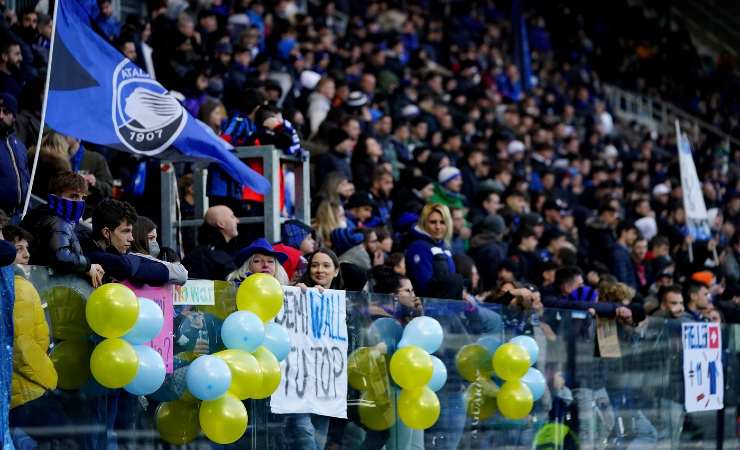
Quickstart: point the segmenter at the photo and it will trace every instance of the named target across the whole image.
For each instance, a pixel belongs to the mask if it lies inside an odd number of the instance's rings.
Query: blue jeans
[[[313,414],[306,413],[302,414],[285,414],[284,428],[286,447],[291,450],[323,450],[326,443],[326,439],[329,425],[329,417]]]

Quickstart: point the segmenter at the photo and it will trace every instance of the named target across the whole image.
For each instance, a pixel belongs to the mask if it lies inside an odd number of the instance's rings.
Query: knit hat
[[[5,108],[15,116],[17,113],[18,106],[15,97],[8,93],[0,93],[0,106]]]
[[[710,271],[702,271],[696,272],[691,276],[691,280],[702,284],[708,287],[711,286],[712,282],[714,279],[714,274]]]
[[[443,185],[449,182],[455,178],[462,175],[459,169],[455,167],[445,167],[439,171],[438,176],[438,182]]]
[[[287,245],[283,243],[279,243],[275,245],[274,244],[273,249],[278,252],[281,252],[287,255],[287,259],[282,263],[282,265],[286,272],[289,280],[292,279],[295,272],[301,263],[302,256],[300,250],[291,246]]]
[[[335,148],[344,141],[350,139],[350,137],[347,132],[346,132],[340,128],[335,128],[330,131],[328,137],[328,143],[331,150]]]
[[[350,107],[362,107],[368,103],[368,98],[363,92],[359,91],[351,91],[346,103]]]
[[[419,191],[423,190],[427,186],[433,183],[433,179],[429,177],[421,175],[423,176],[414,177],[411,181],[411,186],[413,190]]]
[[[506,225],[504,219],[500,215],[496,214],[490,214],[480,221],[475,224],[473,228],[473,234],[487,233],[491,233],[497,235],[503,234],[506,230]]]
[[[340,256],[351,248],[362,243],[364,239],[364,236],[360,229],[337,228],[330,232],[330,239],[332,246],[332,248],[337,255]]]
[[[345,209],[348,210],[354,208],[362,207],[366,206],[375,207],[376,204],[367,192],[357,192],[352,194],[345,205]]]
[[[298,220],[292,219],[282,224],[281,234],[283,242],[287,245],[296,249],[299,249],[303,241],[312,231],[311,227]]]

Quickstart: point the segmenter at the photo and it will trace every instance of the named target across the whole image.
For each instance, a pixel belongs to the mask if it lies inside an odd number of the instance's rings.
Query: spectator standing
[[[632,262],[631,249],[638,236],[637,230],[632,223],[622,223],[616,228],[617,240],[612,252],[612,272],[618,281],[622,282],[634,289],[639,289],[637,278],[635,274],[635,268]]]
[[[349,157],[355,144],[347,132],[339,128],[335,128],[329,131],[328,143],[329,151],[316,157],[316,174],[328,174],[336,171],[341,173],[347,180],[352,181],[353,177],[352,171],[349,162]]]
[[[2,138],[2,150],[0,150],[0,209],[4,210],[14,224],[19,222],[29,185],[30,176],[27,161],[26,148],[16,137],[14,129],[15,118],[17,113],[17,101],[9,94],[3,92],[0,96],[0,134]]]
[[[23,85],[23,81],[21,77],[21,66],[23,59],[20,43],[11,39],[5,38],[0,46],[0,92],[8,94],[15,99],[19,98]]]
[[[157,238],[157,231],[156,224],[147,217],[143,216],[139,216],[133,228],[133,240],[131,249],[133,255],[139,256],[157,261],[165,266],[169,273],[169,282],[178,285],[184,285],[187,281],[188,277],[188,273],[184,266],[179,262],[171,262],[163,260],[163,255],[169,248],[160,248]]]
[[[227,276],[227,281],[240,283],[253,273],[261,273],[270,275],[274,277],[279,281],[281,285],[286,285],[290,282],[288,276],[282,265],[287,261],[288,255],[280,251],[276,251],[265,238],[259,238],[237,253],[234,258],[234,262],[238,268]]]
[[[461,192],[463,185],[462,176],[460,170],[455,167],[444,167],[439,172],[437,177],[438,181],[434,188],[434,194],[428,201],[432,203],[439,203],[451,208],[464,208],[466,201]]]

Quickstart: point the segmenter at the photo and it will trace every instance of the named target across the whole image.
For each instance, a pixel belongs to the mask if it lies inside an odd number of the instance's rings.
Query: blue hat
[[[400,215],[396,221],[396,228],[400,231],[406,231],[412,228],[417,223],[419,219],[419,215],[414,213],[409,212],[405,212]]]
[[[351,248],[363,242],[364,236],[360,229],[337,228],[330,232],[330,239],[334,252],[339,256],[341,255]]]
[[[312,231],[311,227],[304,223],[298,220],[288,220],[282,224],[282,241],[287,245],[294,248],[299,249],[303,241]]]
[[[273,256],[282,264],[289,258],[285,253],[275,251],[270,243],[265,238],[259,238],[252,242],[249,246],[244,248],[237,253],[234,259],[238,268],[254,254],[259,254]]]
[[[14,115],[17,115],[17,111],[18,107],[17,102],[14,96],[9,93],[0,93],[0,106],[4,107]]]

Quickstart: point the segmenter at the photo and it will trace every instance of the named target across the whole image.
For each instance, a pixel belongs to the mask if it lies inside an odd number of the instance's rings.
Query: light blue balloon
[[[477,341],[477,343],[484,347],[492,355],[494,355],[498,347],[503,343],[502,340],[492,335],[487,334],[480,337]]]
[[[388,355],[392,355],[396,350],[403,333],[403,327],[397,320],[387,317],[375,319],[368,329],[367,335],[370,345],[375,345],[381,342],[385,343]]]
[[[209,355],[202,355],[195,359],[188,367],[186,377],[186,382],[188,389],[192,395],[201,400],[213,400],[221,396],[226,393],[231,383],[231,372],[227,364],[221,359],[217,357]]]
[[[520,379],[524,384],[528,386],[532,393],[534,402],[535,401],[539,400],[544,394],[546,387],[546,382],[545,378],[541,372],[537,369],[530,367],[525,375]]]
[[[420,347],[430,354],[438,350],[443,340],[443,329],[436,319],[425,316],[420,317],[416,317],[407,324],[404,330],[402,341],[405,345],[414,345]]]
[[[283,361],[289,353],[291,349],[291,344],[290,337],[284,327],[276,323],[268,323],[264,328],[264,339],[262,345],[266,348],[271,351],[278,361]]]
[[[265,335],[265,328],[261,319],[254,313],[247,311],[236,311],[228,316],[224,321],[222,325],[221,332],[222,339],[226,347],[230,349],[238,349],[253,353],[262,343]]]
[[[164,322],[164,318],[162,310],[156,302],[146,298],[138,297],[139,307],[139,314],[134,326],[123,338],[132,344],[137,345],[145,344],[158,336],[161,331]]]
[[[447,370],[445,365],[440,359],[435,356],[431,355],[431,358],[433,366],[433,372],[431,380],[428,383],[428,387],[435,392],[441,389],[445,384],[447,380]]]
[[[515,337],[510,340],[511,343],[517,344],[521,346],[526,349],[530,356],[530,365],[534,365],[538,358],[539,351],[539,347],[537,343],[533,338],[528,336],[521,335]]]
[[[128,392],[135,395],[148,395],[153,393],[161,387],[165,379],[166,371],[164,362],[160,354],[151,347],[143,345],[135,345],[134,348],[138,356],[138,369],[135,378],[123,388]]]

